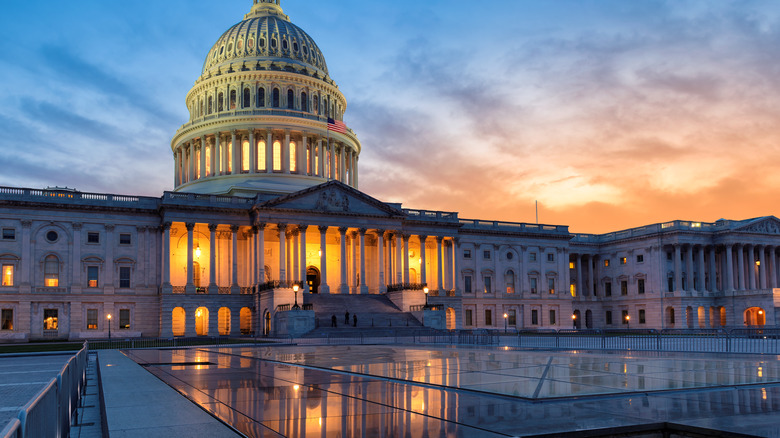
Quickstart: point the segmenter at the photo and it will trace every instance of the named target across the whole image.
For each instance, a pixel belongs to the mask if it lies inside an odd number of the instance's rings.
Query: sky
[[[330,73],[349,103],[344,119],[361,141],[359,190],[385,202],[401,202],[405,208],[456,211],[463,218],[535,223],[537,201],[539,223],[565,225],[575,233],[602,233],[676,219],[710,222],[723,218],[738,219],[780,214],[780,10],[775,0],[461,0],[330,1],[282,0],[284,12],[316,41],[326,57]],[[25,187],[68,186],[82,191],[157,196],[173,188],[172,136],[188,117],[184,97],[199,76],[206,54],[220,35],[250,10],[252,0],[164,0],[105,1],[3,0],[0,30],[0,186]]]

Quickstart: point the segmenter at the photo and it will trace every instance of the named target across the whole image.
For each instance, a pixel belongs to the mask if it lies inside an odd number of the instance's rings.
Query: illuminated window
[[[130,310],[128,309],[120,309],[119,312],[119,329],[122,330],[130,329],[131,328],[130,321]]]
[[[484,289],[484,293],[492,293],[492,279],[490,276],[485,275],[483,278]]]
[[[119,236],[119,241],[120,245],[130,245],[131,243],[131,234],[127,233],[121,233]]]
[[[627,257],[624,257],[620,258],[620,264],[623,265],[627,264]]]
[[[46,287],[58,287],[59,267],[59,261],[57,257],[53,255],[50,255],[45,258],[44,263],[44,283]]]
[[[290,142],[289,147],[289,159],[290,163],[289,164],[289,168],[291,172],[296,172],[297,170],[297,146],[295,142]]]
[[[609,267],[610,263],[610,260],[609,259],[605,259],[603,264],[605,268],[606,267]]]
[[[100,242],[100,234],[97,232],[88,232],[87,235],[87,243],[94,244],[99,244]]]
[[[262,171],[266,171],[266,142],[261,140],[257,144],[257,168]]]
[[[278,140],[273,143],[273,171],[281,171],[282,167],[281,144]]]
[[[14,286],[14,265],[2,265],[2,286]]]
[[[219,163],[217,167],[217,172],[220,173],[224,173],[225,168],[224,151],[224,145],[220,144],[218,149],[218,153],[217,155]]]
[[[228,155],[226,160],[227,162],[227,171],[228,173],[232,173],[233,169],[232,170],[233,146],[232,140],[228,145],[227,152]]]
[[[13,322],[13,309],[2,309],[1,316],[1,324],[0,329],[5,330],[13,330],[14,325]]]
[[[97,324],[98,318],[98,310],[96,309],[87,309],[87,330],[97,330],[98,326]]]
[[[200,150],[196,150],[196,154],[195,160],[196,160],[195,164],[196,172],[196,179],[200,179],[201,177],[201,168],[199,164],[201,159],[201,152]]]
[[[506,291],[506,293],[511,294],[515,293],[515,276],[513,271],[512,270],[508,270],[505,275]]]
[[[3,228],[2,231],[2,240],[15,240],[15,229],[11,228]]]
[[[245,140],[242,144],[242,162],[241,171],[249,171],[250,163],[250,144],[248,140]]]
[[[307,148],[306,153],[306,173],[308,174],[312,174],[312,167],[311,152],[309,148]]]
[[[573,282],[571,285],[570,283],[570,293],[572,297],[576,297],[577,295],[576,286]]]
[[[569,264],[569,268],[571,269],[575,269],[575,264],[574,262],[570,262]]]
[[[43,330],[58,330],[58,309],[44,309],[43,322]]]
[[[263,87],[259,87],[258,90],[257,102],[257,106],[258,108],[263,107],[265,107],[265,101],[266,97],[265,94],[265,90]]]
[[[205,168],[206,176],[211,176],[211,147],[207,147],[205,150]]]
[[[98,276],[99,270],[97,266],[87,266],[87,272],[88,288],[94,288],[98,287]]]
[[[131,268],[124,266],[119,268],[119,288],[131,288]]]
[[[548,288],[549,294],[555,294],[555,279],[553,278],[548,278]]]
[[[230,93],[230,104],[229,108],[232,110],[236,109],[237,97],[237,95],[236,90],[231,90]]]

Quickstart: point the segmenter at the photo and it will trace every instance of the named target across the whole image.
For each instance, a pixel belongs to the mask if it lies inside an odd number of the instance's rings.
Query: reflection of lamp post
[[[630,316],[628,315],[626,315],[625,319],[627,324],[627,328],[630,329]]]
[[[292,309],[296,310],[300,309],[300,308],[297,302],[297,295],[299,288],[298,284],[294,284],[293,286],[293,290],[295,295],[295,301],[293,306]]]
[[[424,308],[429,308],[428,301],[428,297],[429,289],[427,286],[423,288],[423,291],[425,295],[425,304]]]
[[[109,314],[107,315],[108,325],[108,337],[110,341],[111,339],[111,314]]]
[[[508,331],[507,322],[508,315],[509,314],[505,313],[503,315],[505,322],[505,333],[509,332]]]
[[[577,317],[576,313],[574,314],[572,314],[573,328],[574,329],[576,330],[576,321]]]

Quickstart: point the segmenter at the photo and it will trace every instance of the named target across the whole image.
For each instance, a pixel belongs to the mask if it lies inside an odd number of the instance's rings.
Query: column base
[[[342,284],[339,288],[339,293],[342,294],[349,294],[349,288],[346,284]]]
[[[210,294],[218,294],[218,287],[216,284],[212,283],[213,284],[209,284],[207,290],[209,295]]]
[[[369,294],[369,290],[367,285],[361,285],[360,288],[360,294]]]
[[[196,292],[196,287],[193,285],[195,284],[189,284],[185,286],[185,294],[195,294]]]
[[[324,285],[320,285],[319,290],[320,293],[323,294],[330,294],[330,289],[328,285],[326,284],[322,284]]]
[[[172,294],[173,288],[172,284],[168,283],[164,283],[161,287],[161,290],[163,294]]]

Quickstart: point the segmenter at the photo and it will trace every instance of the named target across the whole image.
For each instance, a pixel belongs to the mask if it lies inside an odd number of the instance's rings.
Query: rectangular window
[[[490,260],[491,258],[491,252],[487,250],[483,251],[483,258],[486,260]]]
[[[609,267],[610,263],[610,260],[609,259],[605,259],[603,264],[605,268],[606,267]]]
[[[91,288],[97,288],[98,286],[98,267],[96,266],[88,266],[87,269],[87,273],[88,287]]]
[[[2,286],[14,286],[14,265],[2,265]]]
[[[119,312],[119,329],[130,329],[131,325],[130,324],[130,310],[128,309],[120,309]]]
[[[87,330],[97,330],[98,326],[97,324],[98,318],[98,310],[96,309],[88,309],[87,312]]]
[[[548,278],[548,291],[550,294],[554,294],[555,292],[555,279],[551,278]]]
[[[100,234],[97,232],[88,232],[87,235],[87,243],[93,244],[97,244],[100,243]]]
[[[667,252],[667,259],[668,261],[672,261],[673,259],[672,252]]]
[[[533,325],[537,325],[539,324],[538,319],[538,310],[534,309],[531,312],[531,324]]]
[[[516,326],[517,325],[516,310],[514,309],[509,309],[507,313],[508,315],[508,324],[512,326]]]
[[[611,282],[606,282],[604,286],[605,292],[605,296],[611,296],[612,293],[611,288]]]
[[[131,288],[131,267],[120,267],[119,272],[119,288]]]
[[[639,312],[639,323],[641,324],[645,324],[646,320],[645,315],[645,311],[644,309],[640,309]]]
[[[532,251],[529,255],[529,260],[532,262],[536,262],[537,260],[537,253],[533,252]]]
[[[556,323],[556,311],[554,310],[549,310],[549,321],[550,325],[555,325]]]
[[[463,258],[466,259],[471,259],[471,250],[467,249],[463,251]]]
[[[44,330],[58,330],[58,309],[44,309],[43,322],[43,326]]]
[[[554,262],[555,260],[555,254],[551,253],[548,253],[547,256],[547,261],[550,262]]]
[[[472,278],[470,275],[466,275],[465,277],[464,275],[464,287],[465,293],[472,293]]]
[[[493,325],[492,318],[492,310],[490,309],[485,309],[484,314],[485,312],[485,325],[487,326],[491,326]]]
[[[643,263],[644,259],[643,258],[643,254],[642,256],[641,254],[636,256],[636,262],[639,263]]]
[[[622,310],[621,312],[621,316],[622,324],[629,324],[628,310]]]
[[[11,228],[3,228],[2,231],[2,240],[15,240],[15,229]]]
[[[472,326],[473,324],[473,314],[471,309],[466,309],[465,312],[464,320],[464,324],[467,326]]]
[[[606,325],[612,325],[612,311],[606,311],[605,315]]]
[[[13,321],[13,309],[2,309],[1,316],[1,330],[13,330],[14,326]]]
[[[644,294],[645,292],[645,280],[643,279],[638,279],[638,294]]]
[[[119,235],[119,241],[120,245],[130,245],[132,242],[131,238],[131,234],[127,233],[123,233]]]
[[[627,257],[624,257],[620,258],[620,264],[623,265],[627,264]]]
[[[668,292],[673,292],[674,290],[674,281],[672,277],[669,277],[667,280],[667,284]]]
[[[575,264],[574,262],[570,262],[569,265],[569,269],[575,269]]]
[[[484,289],[484,293],[492,293],[491,277],[489,276],[485,276],[483,277]]]
[[[538,286],[537,283],[537,279],[536,278],[532,278],[531,277],[530,282],[531,293],[536,295]]]
[[[621,281],[621,295],[627,295],[628,291],[627,288],[627,282],[628,281],[625,280]]]

